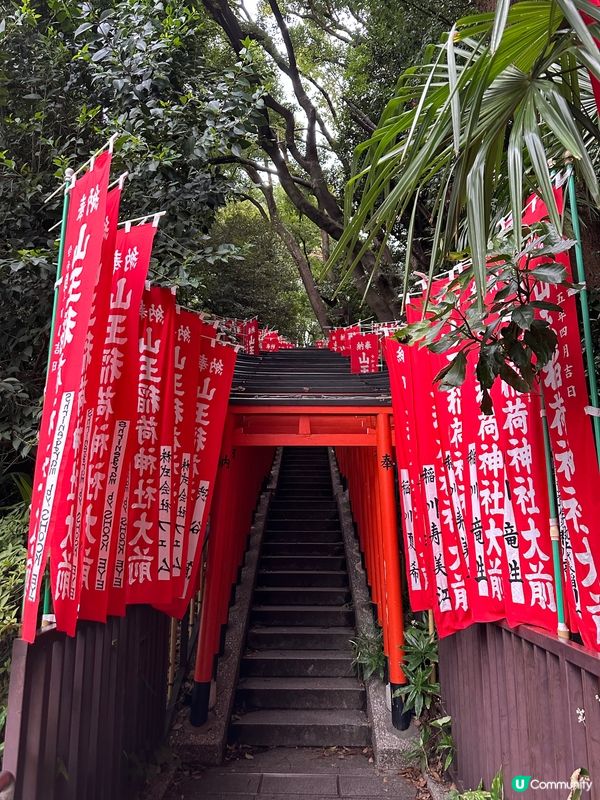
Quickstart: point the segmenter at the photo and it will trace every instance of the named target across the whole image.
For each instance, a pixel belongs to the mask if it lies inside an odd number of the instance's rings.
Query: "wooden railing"
[[[575,769],[583,767],[591,772],[592,791],[581,793],[584,800],[599,800],[600,790],[600,657],[573,643],[565,643],[546,633],[523,626],[513,631],[504,624],[478,624],[440,641],[440,679],[444,704],[452,719],[452,730],[457,752],[455,767],[457,780],[464,788],[475,788],[482,779],[487,787],[500,768],[503,772],[506,797],[518,797],[511,789],[512,777],[525,774],[541,781],[568,781]],[[568,790],[545,788],[543,798],[562,800],[569,794]]]

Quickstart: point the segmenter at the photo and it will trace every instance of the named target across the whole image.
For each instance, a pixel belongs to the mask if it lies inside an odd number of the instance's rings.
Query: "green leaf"
[[[510,6],[510,0],[497,0],[493,27],[490,44],[490,49],[492,54],[496,52],[502,40],[503,35],[505,31],[506,23]]]
[[[457,387],[463,385],[466,375],[466,371],[467,361],[465,353],[461,350],[455,357],[450,364],[439,372],[434,379],[434,382],[441,382],[440,388],[444,389],[447,387]]]
[[[552,312],[561,312],[563,308],[559,305],[548,301],[531,301],[530,306],[536,309],[544,310]]]
[[[451,110],[454,150],[457,155],[460,151],[461,123],[460,98],[458,91],[458,81],[454,47],[454,43],[456,32],[456,26],[453,26],[448,35],[447,46],[447,55],[449,87],[451,98]]]
[[[432,352],[438,354],[445,353],[460,342],[460,335],[456,332],[452,332],[442,336],[435,342],[434,342],[427,347]]]
[[[83,23],[74,31],[73,36],[76,37],[80,36],[83,33],[92,28],[93,28],[93,23],[87,22]]]
[[[522,393],[526,393],[530,391],[530,385],[511,367],[505,362],[499,365],[499,375],[505,382],[517,391]]]
[[[96,63],[102,61],[110,52],[109,48],[104,47],[95,52],[92,56],[91,60]]]
[[[555,263],[547,263],[536,267],[531,271],[531,275],[536,279],[543,282],[551,284],[559,284],[566,280],[567,275],[565,266]]]
[[[545,366],[550,360],[557,346],[557,337],[554,331],[545,320],[534,320],[529,331],[524,331],[523,340],[529,346],[536,356],[540,367]]]
[[[514,309],[511,315],[511,320],[524,330],[529,330],[534,319],[534,309],[529,305],[521,305]]]
[[[497,374],[497,369],[496,352],[498,348],[497,344],[486,346],[481,346],[479,356],[476,368],[476,376],[482,388],[487,389],[491,388]]]

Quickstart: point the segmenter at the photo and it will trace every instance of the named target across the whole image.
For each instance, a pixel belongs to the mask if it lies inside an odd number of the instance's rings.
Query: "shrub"
[[[12,644],[18,633],[23,593],[26,557],[27,513],[23,504],[0,518],[0,741],[3,741],[6,715]]]

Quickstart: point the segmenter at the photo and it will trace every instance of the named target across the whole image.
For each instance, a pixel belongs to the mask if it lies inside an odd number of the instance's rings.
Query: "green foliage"
[[[23,578],[25,571],[27,523],[26,505],[24,503],[0,518],[0,742],[3,738],[6,713],[12,643],[18,632],[20,611],[22,603],[23,587]]]
[[[593,164],[598,151],[598,132],[588,70],[600,77],[600,53],[578,11],[589,6],[581,0],[499,3],[496,14],[476,14],[463,18],[434,46],[428,48],[423,62],[404,71],[373,135],[356,149],[353,176],[346,194],[347,226],[331,260],[345,259],[343,280],[348,280],[357,262],[371,247],[381,253],[380,242],[388,237],[398,219],[415,207],[422,192],[432,192],[431,216],[436,225],[429,246],[429,275],[444,264],[452,252],[468,246],[472,255],[479,310],[483,311],[487,246],[497,216],[512,210],[514,220],[520,219],[524,196],[537,189],[548,207],[553,225],[561,231],[562,222],[554,198],[549,164],[564,165],[566,151],[572,155],[578,176],[597,206],[600,194]],[[417,228],[408,237],[406,263],[410,266],[412,245],[421,244]],[[353,214],[355,193],[360,186],[360,204]],[[600,20],[600,10],[592,8],[595,28]]]
[[[357,115],[352,113],[350,103],[367,117],[375,121],[379,119],[390,97],[393,93],[399,76],[421,57],[426,46],[440,38],[441,34],[457,19],[474,9],[473,4],[467,0],[443,0],[436,2],[425,0],[416,4],[395,0],[362,0],[360,5],[362,24],[361,33],[354,45],[347,50],[344,72],[344,96],[348,101],[341,106],[340,125],[340,138],[346,147],[353,149],[365,139],[365,129],[357,122]]]
[[[374,633],[363,634],[357,635],[354,639],[350,641],[353,651],[353,663],[363,680],[367,680],[372,676],[376,676],[380,681],[384,679],[386,660],[383,647],[383,632],[379,625]]]
[[[485,413],[492,413],[490,390],[498,377],[520,392],[532,392],[536,386],[540,370],[549,362],[556,347],[557,336],[546,320],[534,318],[541,311],[561,311],[558,305],[534,299],[534,288],[538,283],[560,284],[572,289],[577,287],[567,282],[565,266],[554,259],[574,246],[574,241],[561,238],[551,224],[542,223],[533,226],[519,249],[512,235],[494,240],[487,261],[487,287],[489,303],[481,309],[474,284],[474,269],[472,263],[440,293],[430,298],[427,307],[427,319],[407,325],[398,332],[398,338],[411,342],[422,342],[434,353],[452,353],[455,358],[434,377],[443,391],[461,385],[465,380],[468,354],[474,350],[477,355],[476,374],[482,389],[482,408]]]
[[[494,777],[489,790],[485,790],[482,782],[478,788],[474,790],[470,790],[463,792],[459,792],[455,789],[450,792],[449,796],[450,800],[503,800],[504,796],[504,791],[502,770],[499,770]]]
[[[408,753],[410,759],[416,761],[423,772],[429,771],[443,778],[453,762],[455,754],[455,747],[451,732],[451,716],[444,716],[426,721],[422,720],[419,729],[418,740]]]
[[[180,302],[215,311],[208,287],[218,272],[233,265],[244,278],[243,292],[237,294],[237,311],[243,317],[255,307],[244,300],[265,290],[259,281],[275,278],[277,264],[253,275],[251,262],[246,265],[240,244],[210,238],[210,227],[234,186],[228,173],[212,161],[225,153],[244,151],[255,132],[257,110],[262,106],[261,89],[253,80],[253,55],[250,51],[237,58],[216,34],[217,28],[194,4],[184,1],[121,0],[112,4],[99,0],[75,4],[57,0],[8,1],[4,6],[0,74],[0,217],[6,234],[0,241],[0,322],[4,344],[0,358],[0,476],[14,469],[31,469],[30,456],[35,445],[45,373],[58,243],[48,231],[60,218],[61,196],[44,205],[44,198],[57,187],[67,166],[78,167],[115,132],[120,134],[115,147],[113,174],[129,171],[121,212],[124,218],[164,209],[151,266],[152,279],[180,286]],[[293,291],[289,299],[289,330],[305,310]]]
[[[236,259],[229,259],[226,264],[206,265],[203,275],[206,296],[210,299],[207,305],[213,313],[225,316],[257,316],[262,324],[268,324],[293,339],[298,338],[315,323],[306,295],[299,280],[296,268],[283,244],[268,221],[250,204],[230,202],[227,207],[219,212],[210,233],[212,245],[217,248],[224,243],[232,243],[239,255]]]
[[[426,623],[414,621],[405,631],[404,656],[403,667],[407,680],[407,684],[397,690],[397,694],[402,697],[405,711],[413,710],[416,717],[420,718],[424,711],[428,711],[439,698],[440,690],[439,683],[434,680],[435,665],[438,661],[438,650],[436,636],[429,632]]]

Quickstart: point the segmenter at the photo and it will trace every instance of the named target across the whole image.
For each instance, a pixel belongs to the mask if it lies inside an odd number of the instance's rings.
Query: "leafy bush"
[[[395,691],[394,696],[402,696],[405,711],[414,710],[419,735],[410,754],[423,771],[428,771],[438,779],[443,779],[454,759],[455,749],[451,731],[451,717],[445,714],[440,697],[440,686],[435,677],[436,665],[438,661],[438,643],[434,634],[429,631],[426,619],[413,619],[405,632],[404,655],[403,667],[408,683]]]
[[[434,635],[429,632],[426,624],[414,622],[405,630],[404,659],[404,670],[408,683],[397,691],[403,699],[405,711],[413,710],[417,718],[421,717],[424,710],[429,710],[439,697],[441,688],[434,678],[434,667],[438,660],[438,652],[437,641]]]
[[[23,591],[26,556],[27,512],[24,504],[21,505],[0,518],[0,740],[3,740],[7,702],[12,644],[18,633],[19,622]]]

